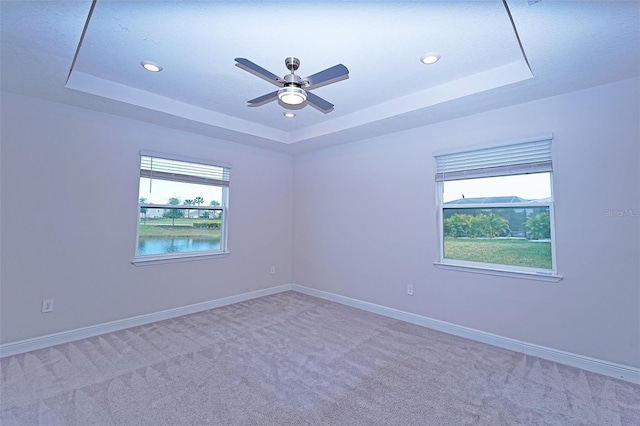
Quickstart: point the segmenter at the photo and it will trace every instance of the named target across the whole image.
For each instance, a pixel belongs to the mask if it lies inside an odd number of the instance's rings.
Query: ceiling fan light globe
[[[306,101],[306,92],[302,89],[297,87],[293,87],[289,86],[283,88],[278,91],[278,99],[285,104],[290,105],[297,105],[301,104]]]

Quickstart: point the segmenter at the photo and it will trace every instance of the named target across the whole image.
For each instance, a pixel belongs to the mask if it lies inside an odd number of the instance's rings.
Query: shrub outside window
[[[553,176],[551,153],[551,135],[505,145],[436,156],[436,189],[438,210],[439,258],[437,266],[488,273],[492,271],[546,277],[558,278],[555,259]]]
[[[229,185],[230,165],[202,160],[142,151],[141,155],[138,203],[138,223],[137,242],[134,263],[154,263],[226,255],[227,248],[228,193]]]

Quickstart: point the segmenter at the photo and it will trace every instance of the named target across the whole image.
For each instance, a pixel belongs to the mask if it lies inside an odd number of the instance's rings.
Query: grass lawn
[[[523,239],[482,239],[460,238],[445,238],[444,245],[445,258],[498,264],[552,269],[551,242],[533,242]]]
[[[139,227],[139,237],[165,237],[169,238],[184,237],[195,238],[220,239],[221,231],[212,229],[200,228],[194,228],[193,223],[212,222],[220,223],[220,220],[206,219],[193,219],[179,218],[175,219],[175,226],[172,226],[172,219],[164,218],[162,219],[149,219],[145,221],[141,219]]]

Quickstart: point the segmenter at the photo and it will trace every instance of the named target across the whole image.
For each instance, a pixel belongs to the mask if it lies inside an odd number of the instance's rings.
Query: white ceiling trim
[[[318,137],[330,135],[430,107],[442,103],[532,78],[532,74],[521,49],[503,52],[508,63],[498,63],[493,68],[459,78],[370,106],[345,115],[340,115],[318,123],[286,131],[264,124],[219,112],[180,100],[174,96],[162,95],[144,88],[134,87],[78,68],[77,58],[94,53],[96,41],[85,43],[86,28],[91,27],[96,19],[91,9],[89,13],[70,73],[65,85],[66,88],[141,107],[150,110],[169,114],[195,122],[239,133],[245,136],[256,137],[284,144],[294,144]],[[507,37],[514,39],[509,44],[516,45],[515,32]]]
[[[134,105],[217,127],[267,139],[278,142],[289,143],[289,133],[278,130],[249,121],[223,114],[160,95],[111,81],[103,79],[78,71],[72,70],[65,86],[67,88]]]
[[[199,107],[164,96],[93,76],[76,70],[72,70],[65,86],[67,88],[184,118],[193,121],[285,144],[291,144],[357,127],[474,94],[533,78],[527,62],[523,59],[490,70],[445,83],[367,108],[357,112],[295,131],[287,132]]]
[[[291,143],[299,142],[316,137],[326,135],[382,120],[432,106],[449,101],[511,84],[533,78],[530,68],[524,59],[486,71],[445,83],[370,107],[348,115],[319,124],[291,132]]]

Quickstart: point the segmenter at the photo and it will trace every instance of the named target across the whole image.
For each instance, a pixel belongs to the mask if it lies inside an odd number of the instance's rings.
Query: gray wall
[[[207,301],[291,282],[292,242],[292,156],[212,139],[117,117],[2,92],[1,163],[1,274],[0,337],[5,343]],[[131,264],[135,248],[140,148],[232,163],[229,220],[229,257],[208,260],[138,267]],[[55,298],[55,312],[41,314],[41,304],[44,298]],[[276,266],[276,275],[269,274],[270,265]]]
[[[640,217],[607,217],[605,210],[640,210],[640,186],[639,79],[634,79],[371,139],[308,153],[296,158],[294,172],[294,283],[528,342],[640,368]],[[565,277],[558,284],[437,269],[432,263],[438,256],[435,212],[434,153],[550,132],[554,132],[553,152],[558,271]],[[406,284],[414,284],[414,296],[406,295]]]
[[[640,367],[640,221],[638,217],[607,217],[604,210],[640,210],[639,78],[608,85],[292,157],[112,116],[2,92],[1,164],[0,333],[2,344],[210,300],[292,282],[472,328],[612,362]],[[431,263],[437,259],[433,153],[548,132],[555,132],[554,149],[558,268],[565,278],[556,284],[436,269]],[[233,163],[230,202],[230,256],[223,259],[133,267],[137,205],[138,150],[154,150]],[[40,313],[43,298],[55,298],[55,312]],[[415,296],[406,296],[406,284],[414,284]],[[270,265],[277,266],[277,275],[269,275]]]

